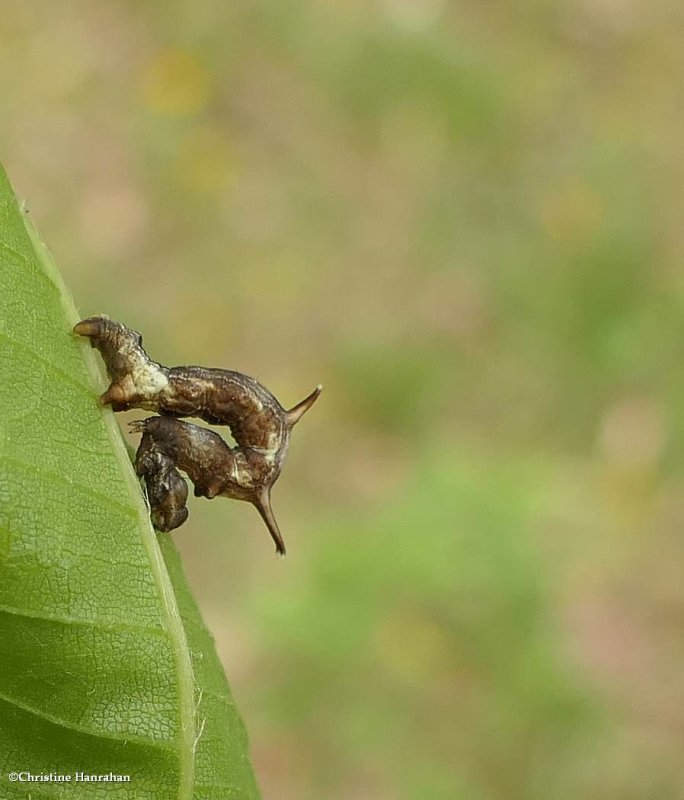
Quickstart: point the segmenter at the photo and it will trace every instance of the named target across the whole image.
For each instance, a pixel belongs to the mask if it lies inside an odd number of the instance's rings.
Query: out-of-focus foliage
[[[3,97],[2,156],[49,240],[84,313],[105,312],[143,330],[152,356],[167,363],[201,362],[238,368],[261,378],[288,405],[321,380],[326,393],[294,434],[288,466],[273,495],[290,550],[278,564],[255,514],[238,503],[196,501],[189,524],[175,535],[224,659],[248,727],[264,797],[281,800],[391,798],[676,800],[684,783],[679,743],[684,732],[681,563],[684,555],[684,373],[680,366],[684,297],[681,224],[684,151],[679,131],[682,20],[667,0],[575,0],[517,3],[433,0],[348,0],[118,4],[80,0],[65,6],[9,0],[0,34],[0,88]]]

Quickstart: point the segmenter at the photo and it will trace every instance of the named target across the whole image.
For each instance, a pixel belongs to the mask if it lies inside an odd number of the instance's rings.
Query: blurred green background
[[[142,331],[153,359],[236,368],[260,378],[289,407],[322,381],[325,395],[297,429],[273,500],[290,554],[278,561],[257,514],[244,503],[194,501],[189,524],[174,534],[247,725],[264,800],[577,800],[684,799],[684,596],[681,577],[684,558],[684,342],[682,18],[676,2],[627,0],[463,0],[299,0],[31,3],[4,1],[0,31],[0,154],[85,315],[104,312]]]

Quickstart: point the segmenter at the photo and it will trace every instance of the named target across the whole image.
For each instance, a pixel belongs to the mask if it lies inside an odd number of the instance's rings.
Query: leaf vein
[[[75,488],[87,496],[91,497],[108,506],[116,508],[124,512],[127,517],[135,518],[137,515],[135,511],[128,506],[79,482],[68,479],[64,476],[42,467],[27,463],[13,457],[3,455],[3,463],[10,464],[24,470],[26,472],[44,478],[49,478],[62,487],[66,485]]]
[[[139,625],[113,620],[106,620],[94,618],[89,619],[48,613],[14,607],[4,604],[0,604],[0,614],[6,614],[28,619],[33,619],[67,625],[100,628],[104,630],[118,630],[135,633],[146,633],[157,636],[168,636],[167,630],[161,626]]]
[[[59,367],[43,355],[29,346],[24,342],[17,340],[10,336],[4,331],[0,329],[0,338],[28,354],[38,361],[47,366],[62,377],[65,381],[76,387],[85,393],[92,397],[93,393],[92,388],[72,376],[67,372]]]
[[[26,712],[34,716],[69,730],[97,738],[123,742],[129,742],[161,750],[177,752],[178,748],[175,744],[153,739],[146,737],[116,734],[103,730],[95,730],[77,724],[72,721],[48,713],[5,694],[0,692],[0,701]]]

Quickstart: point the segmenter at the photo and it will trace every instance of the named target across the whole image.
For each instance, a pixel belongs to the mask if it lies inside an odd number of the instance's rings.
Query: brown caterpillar
[[[103,357],[111,383],[99,400],[117,412],[137,407],[162,414],[131,425],[144,434],[136,456],[136,470],[146,481],[154,525],[158,530],[168,531],[182,524],[188,516],[179,468],[187,473],[194,485],[196,495],[211,498],[220,495],[251,502],[263,517],[279,553],[285,553],[285,547],[271,508],[270,490],[279,476],[286,453],[292,428],[317,399],[322,389],[321,385],[290,410],[285,410],[271,393],[255,379],[235,371],[194,366],[168,368],[150,359],[143,348],[140,334],[105,316],[84,319],[73,328],[76,334],[88,337]],[[174,418],[187,416],[200,418],[210,423],[228,426],[237,446],[232,448],[216,433]]]

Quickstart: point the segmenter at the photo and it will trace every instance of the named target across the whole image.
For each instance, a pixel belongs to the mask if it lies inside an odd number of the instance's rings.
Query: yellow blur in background
[[[0,33],[1,159],[49,245],[83,315],[105,313],[143,332],[150,356],[167,364],[203,363],[253,374],[290,407],[320,381],[326,391],[293,435],[288,463],[272,497],[290,554],[279,562],[260,519],[246,503],[194,501],[188,523],[174,534],[246,723],[264,800],[655,800],[677,800],[684,791],[684,638],[684,485],[682,195],[681,17],[667,0],[569,0],[519,3],[434,0],[272,0],[231,4],[210,0],[138,4],[83,0],[68,3],[3,3]]]

